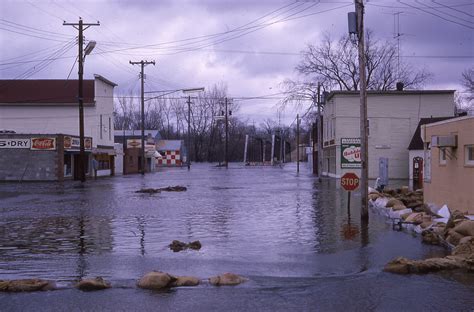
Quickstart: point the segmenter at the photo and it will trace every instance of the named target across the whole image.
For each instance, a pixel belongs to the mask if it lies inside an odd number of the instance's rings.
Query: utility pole
[[[367,118],[367,104],[366,81],[365,49],[364,44],[364,7],[363,0],[355,0],[355,4],[357,23],[357,33],[358,45],[359,65],[360,87],[360,125],[361,147],[361,219],[364,221],[368,221],[369,216],[368,209],[368,151]]]
[[[225,167],[228,168],[228,100],[226,96],[225,101]]]
[[[144,69],[145,65],[151,64],[155,65],[155,61],[146,61],[140,60],[142,61],[136,62],[129,61],[130,65],[135,65],[140,64],[141,66],[140,79],[141,77],[141,174],[144,175],[146,170],[145,165],[146,164],[145,159],[145,137],[144,130],[145,132],[144,126],[145,122],[144,105]]]
[[[322,169],[323,163],[323,149],[322,138],[321,107],[321,94],[320,92],[321,86],[320,82],[318,82],[317,93],[317,114],[318,118],[317,125],[317,130],[318,152],[318,181],[321,182]]]
[[[191,109],[191,97],[192,96],[188,95],[187,106],[188,104],[188,122],[187,139],[188,141],[187,164],[188,172],[190,169],[190,163],[191,147],[190,128]]]
[[[300,133],[299,128],[300,125],[299,114],[297,114],[297,127],[296,131],[297,147],[296,152],[297,150],[297,173],[299,173],[299,169],[300,155],[299,151],[300,147],[300,143],[299,136]]]
[[[83,21],[80,17],[78,23],[68,23],[64,22],[62,26],[72,26],[77,29],[79,33],[78,36],[78,93],[79,115],[79,132],[80,142],[79,169],[79,178],[81,182],[85,182],[86,178],[85,177],[85,166],[88,162],[87,163],[85,157],[84,134],[84,118],[83,95],[83,65],[85,57],[83,50],[83,43],[84,39],[83,35],[83,31],[92,26],[100,26],[100,22],[94,23],[83,23]],[[92,49],[88,52],[92,51]]]

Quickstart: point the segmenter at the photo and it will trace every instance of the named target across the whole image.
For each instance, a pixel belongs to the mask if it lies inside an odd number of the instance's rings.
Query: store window
[[[72,176],[72,155],[70,154],[65,154],[64,157],[64,175],[65,177]]]
[[[110,169],[110,156],[107,154],[97,154],[96,156],[95,154],[95,158],[98,162],[98,170],[106,170]]]
[[[474,166],[474,145],[465,145],[465,165]]]

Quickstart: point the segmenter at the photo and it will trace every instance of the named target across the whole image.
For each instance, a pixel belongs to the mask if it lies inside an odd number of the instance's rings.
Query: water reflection
[[[5,185],[8,196],[1,201],[0,242],[0,275],[24,276],[34,270],[52,277],[67,279],[72,274],[76,279],[92,274],[121,276],[124,271],[122,259],[133,262],[137,271],[156,269],[156,262],[177,270],[200,265],[204,268],[211,267],[218,271],[227,271],[231,269],[221,263],[232,262],[234,266],[241,266],[255,274],[274,274],[307,275],[307,271],[340,272],[335,261],[321,262],[319,256],[355,251],[347,258],[356,263],[346,263],[343,271],[352,271],[369,266],[368,246],[379,234],[392,230],[382,222],[372,220],[367,224],[361,223],[359,197],[354,193],[350,211],[347,208],[346,193],[337,188],[336,180],[330,179],[317,180],[312,175],[298,174],[287,168],[254,168],[218,170],[203,166],[190,170],[171,170],[144,176],[131,176],[93,181],[84,187],[72,188],[69,182],[62,185],[37,183],[31,186],[29,192],[20,193],[12,197],[10,191],[19,186]],[[167,246],[174,239],[190,241],[200,240],[204,247],[198,252],[171,253]],[[168,185],[186,185],[189,191],[142,196],[134,193],[137,189],[145,187],[162,187]]]

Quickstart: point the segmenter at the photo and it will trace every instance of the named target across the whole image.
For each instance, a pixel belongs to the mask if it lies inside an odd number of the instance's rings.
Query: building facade
[[[470,214],[474,214],[474,194],[473,190],[474,182],[474,116],[465,116],[457,118],[423,125],[421,131],[424,144],[425,159],[424,194],[424,199],[425,203],[434,205],[440,207],[446,204],[451,211],[458,210]]]
[[[34,134],[39,133],[64,134],[71,139],[71,149],[64,157],[64,164],[71,164],[71,169],[75,161],[75,156],[78,152],[72,146],[78,142],[79,131],[78,88],[78,80],[0,80],[0,130],[6,130],[13,131],[17,134]],[[99,75],[94,75],[94,80],[84,80],[84,136],[91,138],[92,144],[90,151],[88,151],[89,167],[93,157],[98,161],[98,175],[114,175],[114,161],[113,112],[114,108],[113,101],[113,94],[116,84]]]
[[[369,178],[376,179],[379,175],[379,167],[381,161],[388,162],[388,179],[409,179],[409,154],[407,148],[421,118],[425,117],[454,116],[454,91],[450,90],[420,91],[407,91],[367,91],[367,106],[369,126],[368,147],[369,156],[368,160]],[[360,175],[360,103],[359,92],[349,91],[334,91],[327,96],[323,117],[323,174],[333,177],[340,178],[345,172],[354,172]]]

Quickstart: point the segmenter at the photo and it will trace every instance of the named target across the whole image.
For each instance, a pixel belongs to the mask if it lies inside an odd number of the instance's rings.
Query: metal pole
[[[363,0],[355,0],[355,5],[357,21],[359,65],[360,87],[360,125],[361,147],[361,219],[367,221],[369,217],[368,208],[368,147],[367,124],[367,103],[366,84],[365,59],[364,36],[364,21],[363,17],[364,13],[364,7]]]
[[[79,48],[78,55],[78,73],[79,77],[78,84],[79,82],[78,91],[79,113],[79,128],[80,144],[79,167],[79,177],[81,182],[85,182],[85,167],[86,163],[85,158],[84,133],[84,119],[83,96],[83,42],[83,22],[80,18],[78,28],[79,32],[78,43]]]
[[[190,129],[190,125],[191,111],[190,107],[191,101],[191,97],[189,94],[187,103],[188,105],[188,127],[187,134],[188,144],[187,167],[189,171],[190,169],[190,162],[191,148]]]
[[[228,100],[226,96],[225,101],[225,167],[228,168]]]
[[[296,149],[297,153],[297,173],[299,173],[299,167],[300,155],[299,150],[300,146],[299,135],[299,114],[297,114],[297,127],[296,131],[297,147]]]

